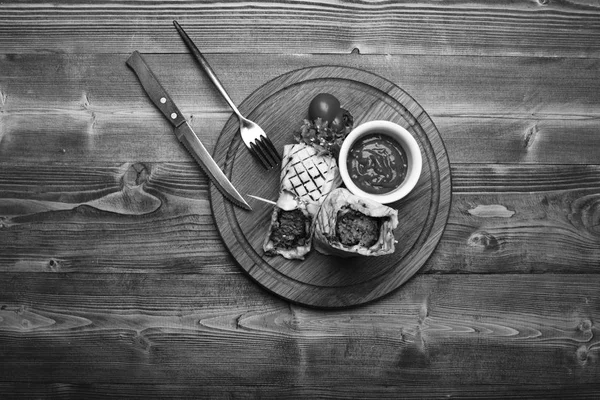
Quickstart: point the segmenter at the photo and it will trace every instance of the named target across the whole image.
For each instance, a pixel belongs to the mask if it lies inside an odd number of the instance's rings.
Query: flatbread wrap
[[[318,150],[311,146],[303,144],[284,145],[280,178],[280,188],[282,192],[286,190],[294,194],[304,201],[321,204],[324,197],[334,189],[341,185],[342,181],[337,164],[334,157],[328,154],[319,154]]]
[[[270,224],[267,236],[265,239],[263,247],[265,254],[271,256],[280,255],[288,259],[304,259],[305,255],[311,250],[313,217],[308,211],[306,203],[300,202],[296,199],[292,193],[285,191],[280,196],[272,212]]]
[[[353,195],[350,191],[344,188],[337,188],[328,195],[322,204],[318,213],[314,219],[314,225],[313,240],[315,249],[323,254],[350,257],[359,255],[366,256],[379,256],[393,253],[395,249],[394,229],[398,226],[398,214],[396,210],[371,200]]]
[[[314,218],[322,202],[330,192],[341,184],[342,180],[335,160],[332,156],[325,154],[319,154],[316,149],[305,144],[284,145],[282,165],[280,177],[280,194],[272,213],[269,229],[263,245],[264,253],[271,256],[280,255],[289,259],[304,259],[305,255],[310,252],[313,234]]]

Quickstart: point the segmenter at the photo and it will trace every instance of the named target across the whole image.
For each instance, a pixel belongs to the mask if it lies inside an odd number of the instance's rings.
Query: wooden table
[[[595,1],[348,2],[92,2],[78,1],[17,1],[0,3],[0,398],[195,398],[208,397],[255,398],[517,397],[598,398],[600,389],[600,4]],[[125,61],[132,51],[140,50],[211,151],[231,112],[192,59],[170,22],[177,18],[201,48],[238,104],[267,82],[289,71],[311,66],[340,65],[361,69],[388,79],[412,95],[433,119],[445,144],[451,168],[452,198],[449,218],[439,245],[424,266],[404,286],[375,302],[346,309],[324,310],[292,304],[267,292],[244,273],[221,240],[211,213],[208,180],[175,138],[167,122],[151,104]]]

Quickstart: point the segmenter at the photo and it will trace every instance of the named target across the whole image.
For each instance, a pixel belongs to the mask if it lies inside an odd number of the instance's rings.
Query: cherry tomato
[[[335,132],[343,132],[346,127],[352,127],[353,123],[353,118],[351,114],[346,110],[340,107],[340,109],[331,123],[331,129]]]
[[[340,103],[338,99],[334,96],[330,94],[326,93],[320,93],[312,100],[309,106],[309,117],[311,120],[315,120],[318,118],[331,123],[334,120],[340,109]]]

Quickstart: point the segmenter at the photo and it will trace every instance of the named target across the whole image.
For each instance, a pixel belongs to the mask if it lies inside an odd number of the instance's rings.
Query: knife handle
[[[151,100],[154,104],[174,127],[179,126],[186,121],[182,114],[169,95],[159,82],[138,51],[134,51],[127,60],[126,63],[136,74],[143,88],[146,92]]]

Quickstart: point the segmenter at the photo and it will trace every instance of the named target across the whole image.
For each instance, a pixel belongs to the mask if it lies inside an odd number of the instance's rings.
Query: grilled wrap
[[[310,203],[321,204],[324,197],[334,189],[341,185],[342,181],[336,161],[330,154],[319,154],[317,150],[313,147],[305,144],[284,145],[282,165],[280,177],[280,188],[282,192],[286,190],[296,195],[302,200]]]
[[[318,153],[316,149],[305,144],[284,145],[282,165],[280,177],[280,193],[277,203],[274,207],[268,232],[263,245],[264,250],[266,255],[280,255],[289,259],[302,259],[310,251],[313,234],[313,220],[322,202],[330,192],[341,184],[342,180],[335,160],[332,156]],[[306,232],[301,228],[308,222]]]
[[[314,246],[320,253],[348,257],[359,255],[368,256],[377,256],[394,253],[395,249],[395,243],[394,230],[398,224],[397,210],[391,208],[371,200],[356,196],[344,188],[339,188],[332,191],[323,202],[317,215],[314,220],[313,235]]]

